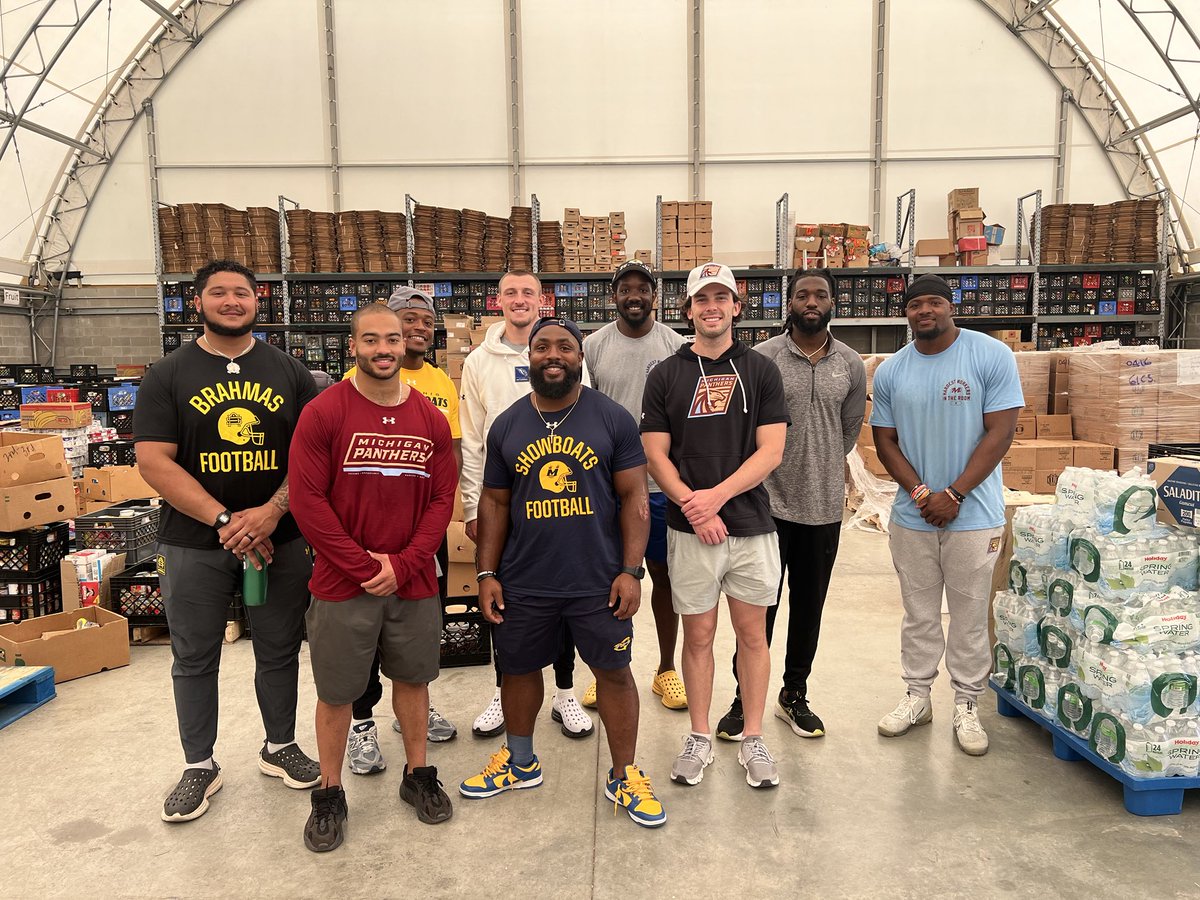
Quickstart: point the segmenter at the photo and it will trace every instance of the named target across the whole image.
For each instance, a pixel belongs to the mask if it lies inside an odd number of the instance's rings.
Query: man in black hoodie
[[[697,785],[714,757],[709,719],[714,669],[713,650],[719,595],[724,591],[738,644],[738,672],[746,721],[738,757],[752,788],[778,785],[778,768],[762,740],[762,721],[771,667],[765,632],[766,609],[775,603],[780,570],[776,532],[762,480],[780,464],[790,418],[777,365],[733,338],[732,328],[742,312],[735,279],[729,267],[709,262],[690,271],[683,310],[695,329],[696,339],[650,371],[644,395],[641,430],[650,473],[668,498],[668,555],[674,606],[683,621],[683,672],[692,726],[672,770],[672,779],[682,784]]]

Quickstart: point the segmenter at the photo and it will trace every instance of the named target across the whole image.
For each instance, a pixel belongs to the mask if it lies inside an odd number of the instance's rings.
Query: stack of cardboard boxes
[[[474,316],[467,314],[453,314],[447,313],[442,315],[442,324],[446,333],[446,348],[438,354],[441,368],[449,375],[457,390],[461,389],[462,370],[467,355],[474,348],[482,344],[491,325],[503,321],[503,316],[480,316],[480,323],[476,325]]]
[[[563,223],[563,271],[568,273],[585,272],[610,272],[627,260],[626,250],[625,211],[614,211],[605,216],[583,216],[577,208],[565,208]]]
[[[798,268],[828,267],[833,268],[863,268],[869,266],[869,230],[868,226],[842,223],[805,224],[798,223],[795,227],[793,251],[793,267]]]
[[[712,261],[713,254],[712,231],[712,201],[662,201],[661,206],[662,258],[659,262],[660,269],[667,271],[687,271],[703,263]]]
[[[918,258],[936,259],[939,266],[984,266],[994,261],[989,254],[989,248],[998,246],[1003,243],[1005,231],[1003,226],[997,224],[985,225],[985,214],[979,203],[979,188],[974,187],[951,190],[948,195],[947,238],[923,239],[916,242],[915,253]]]

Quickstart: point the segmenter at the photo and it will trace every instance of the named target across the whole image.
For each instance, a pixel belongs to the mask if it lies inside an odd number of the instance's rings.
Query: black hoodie
[[[791,424],[780,373],[774,362],[737,341],[715,361],[697,355],[689,343],[654,368],[648,376],[643,399],[641,431],[671,434],[670,458],[684,483],[694,490],[712,488],[731,475],[757,450],[756,431],[759,426],[780,423]],[[730,535],[742,537],[775,532],[767,492],[761,484],[727,502],[719,513]],[[678,505],[669,503],[667,524],[676,530],[695,533]]]

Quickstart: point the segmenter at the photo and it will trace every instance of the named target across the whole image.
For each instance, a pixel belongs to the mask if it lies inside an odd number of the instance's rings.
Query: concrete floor
[[[471,803],[453,792],[459,780],[479,770],[500,741],[471,738],[469,724],[492,692],[490,668],[448,669],[432,689],[435,703],[466,734],[430,753],[455,801],[455,818],[439,827],[423,826],[396,796],[403,760],[400,736],[380,728],[389,770],[369,779],[346,774],[351,817],[346,845],[330,855],[314,855],[301,844],[309,797],[257,772],[261,729],[253,695],[251,646],[245,639],[225,648],[221,737],[216,750],[226,784],[204,818],[171,826],[159,820],[161,802],[182,771],[170,689],[168,647],[135,647],[130,667],[60,685],[57,699],[0,732],[0,754],[7,777],[0,789],[5,896],[266,897],[350,896],[701,897],[733,894],[778,897],[1197,897],[1200,891],[1200,796],[1186,797],[1182,816],[1140,819],[1123,811],[1120,786],[1088,764],[1054,760],[1049,737],[1026,719],[1000,719],[989,696],[983,711],[993,750],[983,758],[968,758],[954,746],[947,679],[935,683],[935,723],[896,740],[877,736],[875,723],[902,696],[898,659],[899,596],[883,536],[844,532],[810,696],[830,732],[824,740],[801,740],[773,717],[765,728],[769,745],[780,760],[781,786],[772,792],[748,788],[733,744],[717,741],[717,758],[700,786],[686,789],[667,780],[688,717],[663,708],[649,692],[655,657],[648,605],[639,615],[634,669],[643,697],[639,758],[667,807],[669,823],[655,832],[639,828],[603,799],[602,777],[610,765],[601,735],[568,741],[543,711],[536,744],[547,778],[542,788]],[[305,647],[301,669],[300,745],[314,755],[312,679]],[[732,695],[732,676],[720,661],[715,692],[718,716]],[[719,636],[719,661],[727,659],[733,641],[726,622]],[[782,642],[773,655],[777,671],[782,665]],[[576,688],[587,687],[581,667]]]

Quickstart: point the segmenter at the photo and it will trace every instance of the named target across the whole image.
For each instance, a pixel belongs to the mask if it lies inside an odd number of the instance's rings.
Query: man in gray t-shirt
[[[638,260],[630,260],[617,269],[612,280],[612,293],[619,319],[588,335],[583,344],[585,358],[592,377],[593,387],[610,397],[640,421],[643,394],[647,376],[658,363],[672,356],[685,341],[681,335],[655,320],[656,282],[650,267]],[[653,582],[651,603],[658,637],[660,659],[652,689],[669,709],[686,709],[686,692],[675,668],[674,657],[680,619],[673,609],[667,558],[666,527],[666,498],[651,478],[649,484],[651,531],[645,557]],[[584,705],[595,705],[594,691],[589,690],[584,696]]]
[[[782,464],[764,480],[779,538],[781,566],[786,572],[790,607],[783,684],[774,713],[802,737],[822,737],[826,731],[822,721],[807,705],[807,688],[818,643],[821,617],[837,552],[844,504],[844,458],[854,446],[863,421],[866,396],[865,368],[859,355],[832,336],[828,328],[836,295],[834,279],[828,269],[797,271],[790,281],[785,333],[756,346],[755,350],[773,360],[780,370],[792,423],[787,435]],[[742,738],[742,713],[739,695],[718,726],[717,736],[733,740]],[[769,644],[779,604],[768,608],[766,627]]]

